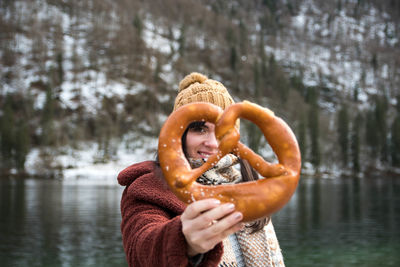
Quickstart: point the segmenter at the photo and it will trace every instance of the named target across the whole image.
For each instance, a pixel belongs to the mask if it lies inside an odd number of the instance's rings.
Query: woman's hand
[[[203,199],[195,202],[187,206],[187,207],[181,216],[182,226],[182,230],[188,244],[188,256],[194,256],[200,253],[204,253],[214,248],[216,244],[217,244],[231,234],[243,228],[245,224],[241,223],[243,216],[240,212],[236,212],[234,204],[231,203],[221,204],[219,200],[213,199]]]

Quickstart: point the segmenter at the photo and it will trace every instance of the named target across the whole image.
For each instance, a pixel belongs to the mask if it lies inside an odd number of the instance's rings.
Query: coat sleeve
[[[173,217],[163,210],[155,205],[138,201],[128,196],[126,188],[121,198],[121,209],[122,219],[121,228],[124,248],[128,263],[130,267],[149,266],[165,267],[170,266],[191,266],[187,255],[187,243],[181,230],[182,228],[180,216]],[[214,249],[205,254],[201,263],[199,266],[217,266],[222,256],[223,251],[222,244],[218,244]]]

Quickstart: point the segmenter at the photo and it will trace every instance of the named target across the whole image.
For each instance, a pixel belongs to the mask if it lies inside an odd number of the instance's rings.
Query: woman
[[[118,177],[119,184],[126,186],[122,196],[121,203],[122,222],[121,226],[124,248],[129,266],[284,266],[282,256],[271,221],[264,219],[259,220],[246,225],[241,222],[242,214],[236,211],[232,203],[222,204],[217,199],[208,199],[197,201],[189,205],[184,204],[169,190],[157,161],[147,161],[132,165],[121,172]],[[235,102],[221,83],[210,79],[199,73],[192,73],[184,78],[179,85],[179,93],[175,100],[174,110],[183,105],[193,102],[208,102],[219,106],[224,109]],[[218,142],[214,135],[215,127],[213,123],[207,122],[194,122],[189,125],[182,137],[182,148],[192,168],[199,167],[211,155],[217,152]],[[257,179],[257,175],[249,164],[230,154],[221,159],[214,167],[198,178],[197,182],[207,184],[237,183]],[[235,164],[240,164],[240,172],[235,168]]]

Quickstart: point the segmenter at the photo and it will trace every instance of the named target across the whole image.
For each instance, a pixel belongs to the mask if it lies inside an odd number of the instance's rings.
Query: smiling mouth
[[[199,152],[198,153],[203,160],[207,160],[209,157],[213,155],[213,153]]]

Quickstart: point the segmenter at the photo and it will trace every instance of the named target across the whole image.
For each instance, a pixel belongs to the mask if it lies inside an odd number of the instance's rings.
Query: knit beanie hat
[[[174,111],[178,108],[186,104],[194,102],[206,102],[211,103],[218,106],[224,110],[229,106],[233,104],[234,101],[223,84],[217,81],[208,78],[204,75],[199,73],[193,72],[185,77],[179,84],[179,91],[175,101],[174,107]]]

